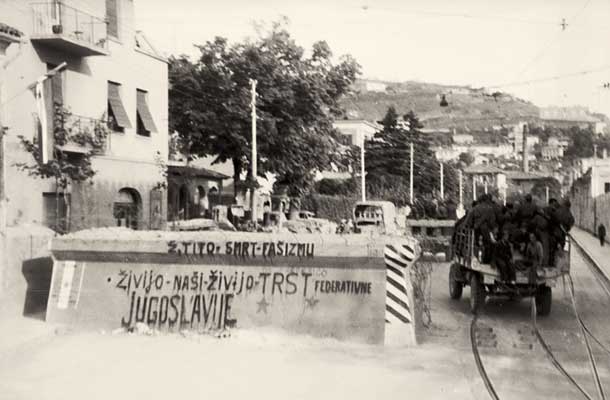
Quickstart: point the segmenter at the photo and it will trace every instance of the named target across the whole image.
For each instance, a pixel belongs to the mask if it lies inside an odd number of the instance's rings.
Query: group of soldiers
[[[561,202],[554,198],[550,199],[546,206],[540,207],[534,202],[531,195],[526,195],[523,201],[515,204],[509,203],[503,206],[496,202],[491,195],[485,194],[475,201],[467,214],[456,222],[454,231],[453,246],[459,252],[464,250],[464,246],[456,243],[456,233],[472,229],[475,235],[475,245],[476,253],[482,263],[488,263],[499,269],[502,281],[515,281],[515,269],[523,269],[540,266],[554,266],[558,249],[562,249],[565,243],[566,235],[574,224],[574,219],[570,209],[571,203],[566,199]]]

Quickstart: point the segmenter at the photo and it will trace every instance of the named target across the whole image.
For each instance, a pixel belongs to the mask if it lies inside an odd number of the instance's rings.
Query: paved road
[[[552,365],[531,332],[531,312],[529,298],[520,301],[498,298],[487,299],[480,325],[493,327],[497,337],[497,345],[493,347],[493,340],[487,341],[490,346],[481,348],[483,361],[501,399],[584,398],[560,374]],[[574,315],[568,290],[561,282],[553,290],[553,307],[550,317],[538,318],[539,329],[558,359],[594,399],[598,397],[590,371],[584,341]],[[469,290],[465,289],[463,298],[459,301],[449,300],[446,273],[448,266],[436,266],[433,293],[433,324],[427,345],[450,346],[463,350],[465,355],[470,347],[469,327],[472,316],[469,311]],[[593,333],[610,349],[610,299],[589,269],[584,259],[578,253],[572,252],[572,271],[576,294],[576,299],[581,317]],[[610,393],[610,356],[597,346],[593,345],[603,383]],[[478,378],[474,362],[464,359],[464,367],[474,371],[473,375]],[[479,378],[474,385],[479,389],[484,386]],[[534,348],[529,349],[530,342]]]

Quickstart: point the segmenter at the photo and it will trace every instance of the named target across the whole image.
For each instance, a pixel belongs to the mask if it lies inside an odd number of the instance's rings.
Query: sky
[[[484,86],[519,96],[540,106],[584,105],[595,111],[610,114],[610,89],[603,89],[603,83],[610,82],[610,0],[394,0],[225,0],[174,0],[170,2],[158,0],[136,0],[136,28],[143,30],[160,51],[169,54],[198,55],[193,44],[202,44],[216,36],[223,36],[234,42],[255,35],[255,22],[271,22],[285,15],[290,21],[289,30],[299,44],[306,48],[318,40],[326,40],[336,56],[350,53],[362,65],[362,78],[398,81],[411,80],[456,85]],[[564,29],[560,24],[564,18],[567,25]]]

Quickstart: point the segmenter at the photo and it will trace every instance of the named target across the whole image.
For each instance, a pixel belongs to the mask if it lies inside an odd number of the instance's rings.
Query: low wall
[[[455,222],[454,220],[443,220],[431,219],[421,220],[407,219],[406,224],[406,228],[407,234],[416,237],[427,257],[431,257],[438,254],[443,260],[449,256],[451,252],[450,245],[450,241],[453,233]]]
[[[610,229],[610,194],[604,194],[594,198],[589,197],[587,192],[582,191],[578,194],[574,194],[571,198],[572,205],[571,210],[574,216],[576,226],[593,234],[597,234],[597,227],[603,223],[606,227],[606,229]]]
[[[45,227],[34,225],[7,227],[5,236],[0,239],[0,297],[0,314],[14,316],[44,312],[49,294],[52,264],[51,254],[49,250],[49,241],[55,235],[53,231]]]
[[[360,235],[270,234],[231,232],[138,232],[115,229],[86,232],[54,239],[51,247],[54,259],[53,278],[47,313],[48,321],[100,328],[131,327],[140,322],[159,330],[195,330],[200,331],[271,326],[292,332],[360,341],[368,343],[407,344],[415,342],[415,329],[412,316],[413,293],[408,272],[419,251],[416,241],[403,237],[371,237]]]

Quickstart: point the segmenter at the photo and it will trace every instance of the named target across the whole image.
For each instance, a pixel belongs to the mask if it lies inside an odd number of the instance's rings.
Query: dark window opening
[[[150,131],[146,130],[143,123],[139,113],[137,115],[136,124],[137,134],[142,136],[146,136],[149,137],[150,135]]]
[[[608,182],[607,181],[604,185],[604,193],[610,193],[610,183]]]
[[[139,226],[139,217],[141,206],[141,201],[138,192],[133,189],[126,188],[119,191],[118,195],[113,204],[113,215],[118,226],[122,226],[136,230]]]
[[[119,13],[118,4],[118,0],[106,0],[106,11],[107,31],[107,35],[119,39],[118,26]]]
[[[62,193],[43,193],[44,216],[43,214],[44,221],[44,225],[59,233],[66,233],[68,230],[68,211],[70,200],[70,196],[68,193],[65,197]]]
[[[150,136],[151,132],[156,132],[156,127],[154,123],[153,118],[148,106],[147,100],[148,92],[138,89],[137,92],[137,103],[136,130],[138,135],[146,136]]]

